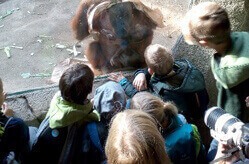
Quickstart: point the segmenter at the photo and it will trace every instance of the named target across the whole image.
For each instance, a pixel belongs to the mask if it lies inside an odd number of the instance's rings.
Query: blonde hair
[[[227,40],[230,35],[230,23],[228,15],[225,9],[221,7],[221,6],[214,2],[202,2],[204,3],[200,3],[192,8],[192,9],[188,11],[183,21],[182,28],[182,32],[186,42],[189,44],[198,44],[199,41],[204,39],[208,41],[212,42],[216,44],[219,44]]]
[[[142,110],[155,118],[162,124],[165,120],[170,120],[168,119],[177,116],[178,112],[178,111],[177,107],[172,103],[174,102],[165,102],[160,98],[155,96],[148,92],[140,92],[133,96],[133,97],[131,100],[131,108],[136,109]]]
[[[146,49],[144,55],[147,66],[151,69],[158,75],[166,75],[172,71],[173,67],[173,58],[170,53],[171,52],[168,52],[164,46],[157,44],[153,44],[155,45],[149,45]]]
[[[110,127],[109,132],[107,139],[105,148],[105,152],[107,157],[107,163],[112,164],[151,164],[158,163],[156,164],[171,163],[166,153],[166,149],[164,144],[164,140],[161,135],[157,128],[156,121],[148,114],[142,111],[136,110],[127,110],[122,112],[115,115]]]

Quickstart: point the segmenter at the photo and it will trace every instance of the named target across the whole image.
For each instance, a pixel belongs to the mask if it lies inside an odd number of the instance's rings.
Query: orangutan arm
[[[76,13],[71,22],[71,26],[74,33],[76,39],[78,40],[82,40],[89,35],[88,29],[87,16],[87,12],[91,2],[90,0],[82,0],[78,7],[76,11]]]

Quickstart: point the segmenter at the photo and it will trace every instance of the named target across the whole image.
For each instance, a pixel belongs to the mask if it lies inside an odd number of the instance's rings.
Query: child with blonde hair
[[[163,139],[158,129],[156,121],[148,114],[142,111],[136,110],[126,110],[121,112],[116,115],[112,121],[107,140],[105,150],[107,158],[107,162],[110,164],[155,164],[153,163],[160,164],[169,164],[170,161],[166,153]]]
[[[205,81],[202,73],[187,60],[183,59],[179,60],[174,60],[171,54],[164,46],[158,44],[154,44],[147,47],[144,54],[146,63],[148,68],[137,70],[135,73],[135,77],[132,85],[128,80],[128,79],[124,77],[122,73],[111,74],[109,78],[119,83],[124,89],[126,93],[129,97],[133,97],[138,91],[144,90],[148,90],[165,101],[173,101],[176,105],[180,112],[186,117],[188,121],[196,120],[202,118],[207,107],[209,100],[207,92],[205,86]]]
[[[155,73],[155,74],[163,76],[163,75],[167,75],[173,72],[173,68],[174,60],[170,52],[164,46],[157,44],[152,45],[148,46],[144,54],[146,63],[148,68],[148,70],[151,74]]]
[[[214,77],[216,80],[216,84],[218,91],[217,105],[236,117],[245,122],[249,122],[249,111],[247,108],[245,101],[249,94],[249,50],[248,46],[249,42],[249,32],[231,32],[230,22],[227,11],[220,5],[214,2],[203,2],[195,6],[186,14],[182,28],[182,32],[187,43],[210,48],[215,50],[217,52],[212,56],[211,63],[211,67]]]
[[[211,69],[215,79],[218,92],[217,105],[244,122],[249,122],[249,112],[248,108],[249,96],[249,50],[248,46],[249,42],[249,32],[231,32],[230,20],[227,11],[220,5],[214,2],[203,2],[193,7],[186,15],[183,22],[182,31],[185,40],[188,44],[192,44],[213,49],[217,52],[212,55],[211,64]],[[217,151],[218,143],[216,140],[212,140],[208,154],[208,160],[212,161]]]
[[[205,163],[205,152],[204,148],[202,144],[200,135],[196,126],[192,124],[188,124],[184,118],[184,116],[178,114],[178,110],[174,103],[170,102],[165,102],[148,92],[138,92],[131,100],[131,108],[141,110],[149,114],[157,120],[162,127],[163,131],[163,135],[167,153],[173,163],[184,163],[182,162],[191,163],[199,163],[197,162]]]

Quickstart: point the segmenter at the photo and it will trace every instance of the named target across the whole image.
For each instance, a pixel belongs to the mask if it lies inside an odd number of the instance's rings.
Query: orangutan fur
[[[157,23],[150,18],[144,11],[138,10],[133,2],[112,2],[104,0],[82,0],[78,7],[76,13],[71,22],[72,28],[75,35],[76,39],[80,41],[90,35],[95,39],[87,47],[85,54],[90,63],[94,69],[98,69],[104,73],[108,73],[115,70],[130,69],[135,69],[145,67],[144,52],[147,46],[152,42],[153,36],[153,30],[157,27]],[[96,6],[103,9],[96,9],[95,13],[91,15]],[[89,20],[92,15],[92,21]]]

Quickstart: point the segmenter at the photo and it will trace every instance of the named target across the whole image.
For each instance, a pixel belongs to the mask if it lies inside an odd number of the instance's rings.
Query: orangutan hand
[[[123,78],[125,78],[122,72],[118,72],[120,73],[111,73],[108,78],[109,79],[116,82],[120,82]]]
[[[134,78],[133,83],[134,86],[138,91],[145,90],[147,89],[147,85],[146,78],[144,73],[140,73]]]

